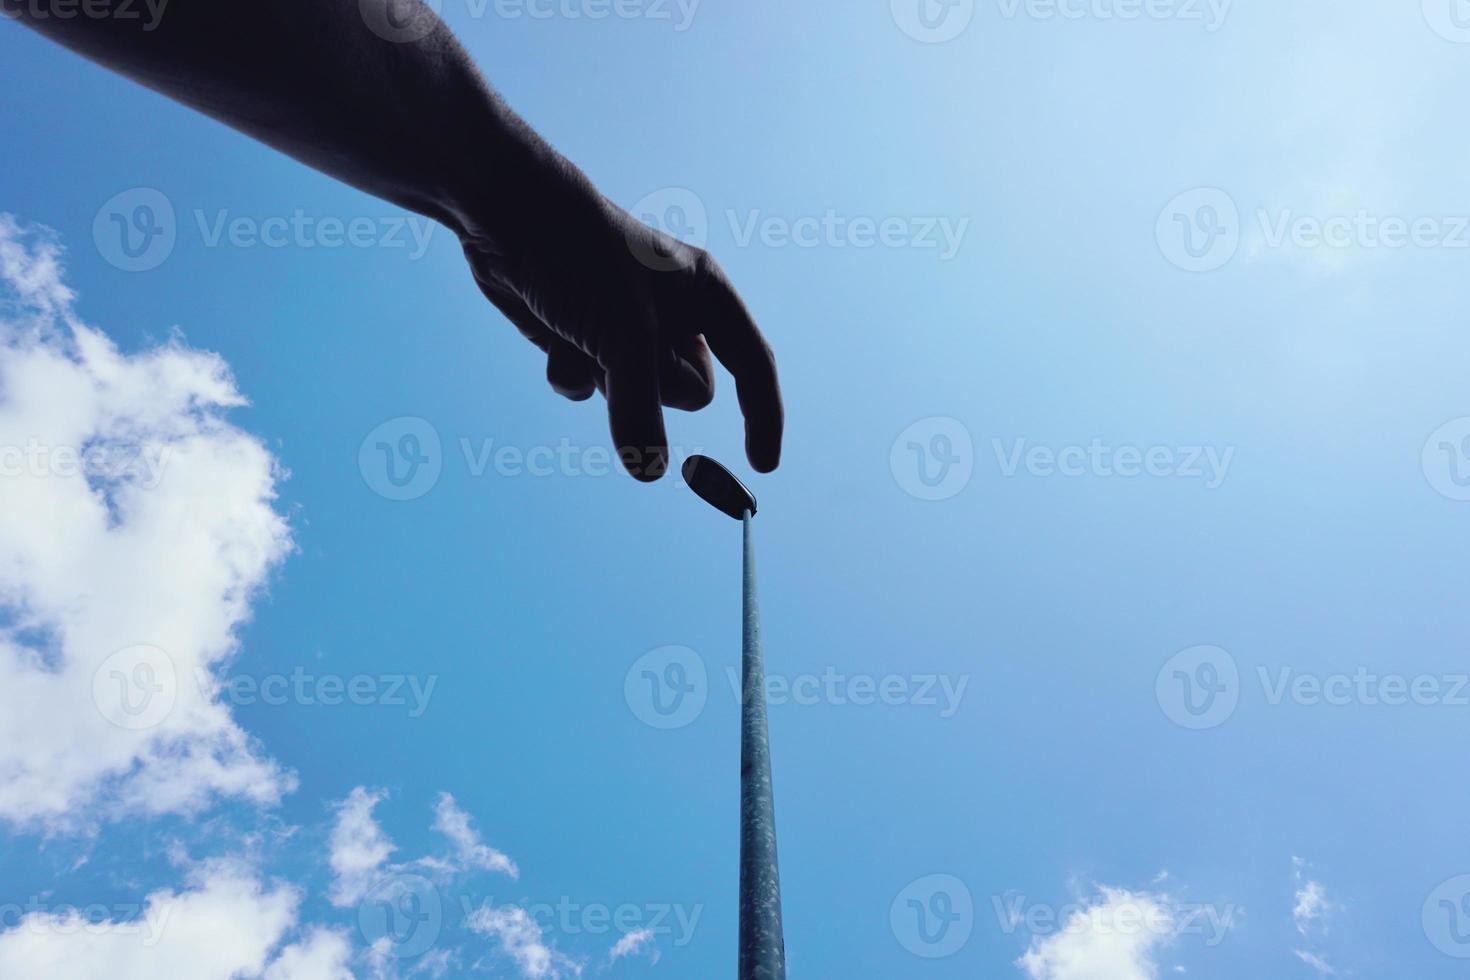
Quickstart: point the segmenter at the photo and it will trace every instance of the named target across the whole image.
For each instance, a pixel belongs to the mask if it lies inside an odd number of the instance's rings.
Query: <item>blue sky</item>
[[[444,0],[444,15],[508,101],[625,208],[680,222],[728,271],[777,350],[789,419],[783,467],[749,481],[762,502],[757,529],[790,972],[800,978],[1457,977],[1470,948],[1463,734],[1470,719],[1462,558],[1470,547],[1470,337],[1463,312],[1470,233],[1461,91],[1470,80],[1470,30],[1450,2],[959,2],[919,20],[917,3],[629,3],[634,16],[591,18],[592,0],[528,6]],[[449,233],[346,188],[13,27],[0,31],[1,227],[0,466],[0,652],[0,975],[164,975],[173,967],[251,978],[721,976],[735,969],[739,531],[670,480],[645,487],[607,468],[601,402],[570,404],[546,389],[541,359],[481,298]],[[709,410],[669,422],[676,453],[709,452],[747,476],[729,383]],[[382,939],[383,898],[440,905],[425,949]],[[140,720],[108,700],[112,678],[155,679],[166,664],[168,697]],[[401,492],[377,460],[407,434],[430,462]],[[173,235],[130,257],[116,232],[147,204]],[[679,706],[643,683],[674,662],[696,686]],[[60,450],[101,447],[103,475],[67,476]],[[95,910],[96,928],[69,927],[68,905]]]

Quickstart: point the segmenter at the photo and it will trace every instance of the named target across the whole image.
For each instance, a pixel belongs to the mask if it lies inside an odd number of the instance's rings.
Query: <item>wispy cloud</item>
[[[656,947],[654,934],[651,929],[642,928],[627,933],[620,938],[610,951],[608,957],[609,965],[623,958],[647,953],[652,963],[658,963],[660,954]]]
[[[1318,955],[1303,950],[1293,950],[1294,954],[1304,963],[1315,971],[1319,976],[1326,977],[1336,975],[1336,970]]]
[[[554,945],[547,942],[539,925],[524,909],[513,905],[498,907],[480,907],[469,917],[468,926],[472,931],[491,937],[497,941],[500,953],[513,961],[523,977],[529,980],[562,980],[567,977],[580,977],[582,966],[559,952]]]
[[[337,804],[335,822],[329,838],[329,864],[334,875],[330,895],[332,903],[341,907],[354,905],[362,899],[381,876],[382,867],[396,849],[373,816],[374,810],[387,794],[356,786],[346,799]]]
[[[473,826],[470,816],[459,807],[451,794],[442,791],[436,803],[433,828],[448,839],[455,846],[458,859],[464,867],[503,873],[515,879],[520,874],[517,866],[507,855],[485,844]]]
[[[1325,936],[1328,931],[1327,919],[1335,907],[1323,885],[1309,876],[1310,867],[1306,861],[1299,857],[1293,857],[1292,861],[1295,890],[1292,914],[1294,924],[1299,935],[1313,944]],[[1323,977],[1335,975],[1336,971],[1328,962],[1322,953],[1309,950],[1294,949],[1293,954]]]

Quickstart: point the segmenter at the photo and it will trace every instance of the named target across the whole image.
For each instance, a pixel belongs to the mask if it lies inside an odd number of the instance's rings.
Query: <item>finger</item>
[[[633,477],[645,483],[660,479],[667,466],[667,442],[660,400],[660,370],[658,356],[652,348],[639,346],[643,349],[623,354],[604,368],[604,385],[614,446],[625,466]]]
[[[589,399],[596,389],[595,378],[597,371],[595,362],[578,348],[559,337],[551,337],[547,363],[547,379],[554,391],[574,402]]]
[[[678,337],[665,350],[661,364],[660,383],[662,405],[686,411],[697,411],[707,406],[713,399],[715,391],[714,374],[709,350],[700,335]]]
[[[709,277],[708,307],[701,319],[705,338],[714,354],[735,379],[738,399],[745,421],[747,457],[757,472],[770,472],[779,466],[784,426],[784,412],[773,352],[739,297],[715,267]]]

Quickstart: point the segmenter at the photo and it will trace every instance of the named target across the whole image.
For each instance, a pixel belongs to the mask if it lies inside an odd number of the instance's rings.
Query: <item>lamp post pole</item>
[[[785,980],[785,957],[763,660],[752,531],[752,513],[747,510],[743,516],[743,659],[741,761],[741,816],[739,966],[739,980]]]
[[[723,466],[708,457],[695,455],[686,460],[682,470],[685,481],[702,499],[743,525],[742,690],[741,707],[741,788],[738,980],[786,980],[785,957],[764,672],[752,529],[757,502],[747,488]]]

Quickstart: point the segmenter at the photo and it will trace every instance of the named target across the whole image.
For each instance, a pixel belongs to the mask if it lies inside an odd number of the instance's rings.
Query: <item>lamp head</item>
[[[756,499],[744,484],[722,465],[709,457],[701,455],[693,455],[686,460],[682,468],[682,474],[685,481],[694,492],[713,507],[736,520],[742,520],[747,510],[753,517],[757,510]]]

